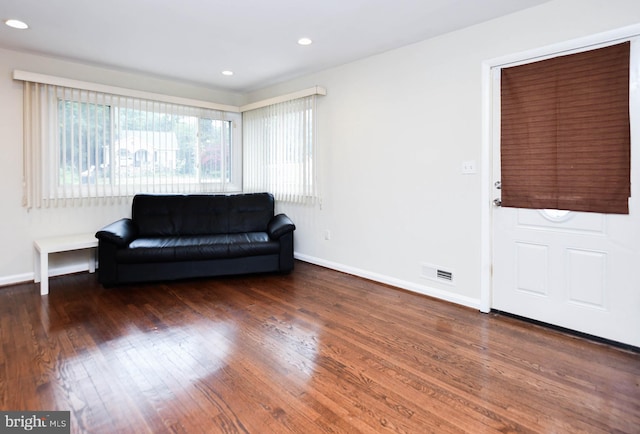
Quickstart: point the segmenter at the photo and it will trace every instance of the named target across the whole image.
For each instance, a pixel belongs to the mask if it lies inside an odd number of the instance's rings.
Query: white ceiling
[[[549,0],[194,0],[0,0],[0,19],[16,18],[28,22],[30,29],[19,31],[0,24],[0,47],[43,54],[116,69],[143,73],[231,91],[246,92],[309,73],[318,71],[416,42],[543,3]],[[315,42],[306,48],[297,44],[299,37],[309,37]],[[235,74],[231,77],[222,76],[222,70],[232,70]]]

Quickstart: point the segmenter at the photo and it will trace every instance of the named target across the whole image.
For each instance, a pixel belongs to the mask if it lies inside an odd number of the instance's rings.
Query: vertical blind
[[[99,92],[24,81],[24,204],[27,208],[59,206],[70,204],[126,198],[138,193],[173,193],[216,192],[240,189],[240,152],[233,147],[232,120],[233,114],[215,110],[103,93]]]
[[[630,42],[503,69],[501,75],[501,160],[502,206],[522,208],[571,210],[578,211],[627,214],[630,194],[630,140],[629,95]]]
[[[243,112],[243,190],[249,192],[270,191],[277,200],[298,203],[304,203],[314,200],[316,196],[315,167],[315,109],[316,97],[313,95]]]

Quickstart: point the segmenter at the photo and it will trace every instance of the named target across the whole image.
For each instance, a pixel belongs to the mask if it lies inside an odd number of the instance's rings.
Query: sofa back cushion
[[[274,199],[272,195],[268,193],[255,193],[253,194],[231,195],[227,197],[229,201],[229,222],[228,233],[262,232],[267,230],[268,225],[274,214]]]
[[[136,195],[133,200],[132,211],[132,218],[138,227],[140,237],[159,236],[192,235],[256,232],[266,231],[268,224],[274,213],[274,200],[272,195],[268,193],[254,193],[252,194],[222,195]]]

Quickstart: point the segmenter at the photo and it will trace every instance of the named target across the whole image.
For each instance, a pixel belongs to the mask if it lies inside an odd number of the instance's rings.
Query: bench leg
[[[89,273],[95,273],[96,265],[96,249],[90,247],[89,252],[89,258],[88,269]]]
[[[44,252],[40,252],[40,294],[45,295],[49,293],[49,283],[48,262],[48,253]]]
[[[34,283],[38,283],[41,281],[40,268],[40,257],[41,253],[37,247],[35,250],[34,248]]]

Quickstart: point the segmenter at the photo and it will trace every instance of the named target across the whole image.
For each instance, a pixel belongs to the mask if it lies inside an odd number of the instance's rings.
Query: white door
[[[492,309],[503,311],[633,346],[640,347],[640,88],[640,40],[634,39],[631,46],[631,84],[630,88],[632,167],[631,171],[632,191],[629,215],[621,215],[509,208],[496,206],[492,207],[493,241]],[[500,100],[499,67],[492,71],[494,132],[499,130],[499,106]],[[493,162],[494,198],[500,198],[500,191],[494,184],[500,180],[500,138],[494,136],[492,153]]]

